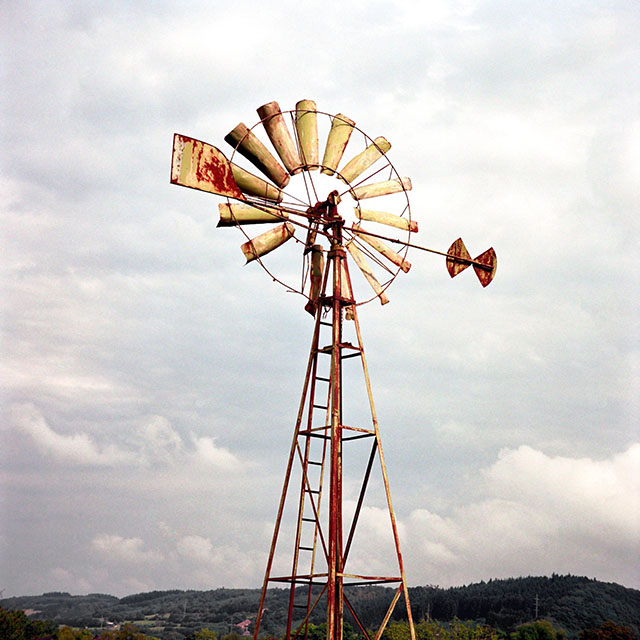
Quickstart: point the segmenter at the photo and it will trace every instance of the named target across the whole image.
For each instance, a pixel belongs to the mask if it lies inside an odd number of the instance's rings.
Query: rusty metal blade
[[[298,173],[303,170],[296,146],[287,126],[278,103],[274,101],[261,106],[257,110],[266,132],[270,140],[289,173],[293,175]]]
[[[415,233],[418,233],[418,225],[417,221],[400,216],[391,213],[355,207],[356,216],[361,220],[366,220],[383,224]]]
[[[452,278],[459,274],[471,264],[471,257],[467,250],[465,245],[461,238],[458,238],[450,247],[447,253],[446,266],[449,273]]]
[[[382,305],[387,304],[389,300],[385,293],[383,288],[375,277],[368,263],[359,248],[350,240],[345,246],[375,293],[379,298]]]
[[[333,175],[338,165],[341,160],[355,126],[355,121],[342,114],[337,114],[332,120],[331,128],[328,137],[324,153],[322,164],[321,173],[329,175]]]
[[[296,126],[298,141],[299,154],[304,167],[308,170],[318,170],[319,152],[316,104],[313,100],[301,100],[296,105]]]
[[[291,238],[294,234],[295,228],[293,224],[288,221],[277,227],[270,229],[240,246],[246,258],[247,263],[265,255],[283,244]]]
[[[411,190],[412,186],[411,179],[407,177],[403,177],[399,179],[393,179],[361,186],[354,188],[352,192],[354,198],[360,200],[405,191]]]
[[[265,180],[249,172],[235,164],[231,162],[231,167],[234,179],[243,193],[254,196],[277,202],[282,201],[283,197],[281,190]]]
[[[375,139],[365,150],[358,154],[347,163],[339,172],[341,179],[348,184],[352,182],[365,171],[370,167],[390,149],[391,145],[384,137],[380,136]]]
[[[219,149],[209,144],[190,137],[175,133],[173,140],[173,148],[171,170],[171,183],[237,199],[243,199],[242,192],[234,178],[230,162]]]
[[[484,264],[487,268],[482,268],[481,266],[474,264],[473,267],[476,274],[482,286],[485,287],[493,280],[497,269],[497,255],[492,247],[475,258],[475,261]]]
[[[381,240],[373,236],[368,235],[365,230],[361,230],[359,223],[358,223],[353,226],[354,233],[391,262],[401,268],[403,272],[407,273],[411,267],[411,263],[405,259],[387,245]]]
[[[277,223],[289,217],[288,212],[284,211],[276,213],[248,205],[237,203],[220,203],[218,206],[220,215],[220,219],[217,226],[222,227],[241,225],[269,223]]]
[[[322,284],[322,279],[324,271],[324,255],[322,245],[313,245],[311,251],[310,280],[310,288],[309,299],[304,309],[314,316],[317,310],[319,297],[321,292]]]
[[[285,187],[289,182],[290,178],[288,173],[257,137],[253,132],[248,129],[244,123],[240,123],[225,137],[225,141],[235,148],[273,182],[281,189]]]

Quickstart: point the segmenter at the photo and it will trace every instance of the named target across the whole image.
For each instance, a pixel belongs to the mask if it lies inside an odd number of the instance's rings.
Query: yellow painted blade
[[[171,172],[171,183],[180,185],[211,193],[238,199],[244,199],[241,190],[234,178],[230,163],[223,153],[215,147],[204,142],[185,136],[174,133]]]
[[[230,203],[221,203],[218,205],[220,216],[220,220],[217,226],[220,227],[267,223],[276,223],[288,218],[288,213],[284,211],[276,214],[250,205]]]
[[[298,146],[300,158],[304,168],[308,170],[318,170],[319,148],[316,103],[312,100],[301,100],[296,105],[296,127],[298,139]]]
[[[231,162],[231,167],[234,178],[238,186],[243,193],[254,196],[277,202],[281,201],[283,197],[282,192],[272,184],[254,175]]]
[[[383,224],[416,233],[418,232],[418,222],[413,220],[389,213],[356,207],[355,210],[356,216],[361,220],[366,220]]]
[[[352,182],[365,171],[370,167],[391,148],[391,144],[383,137],[379,137],[363,151],[350,160],[339,172],[340,178],[348,184]]]
[[[411,181],[407,176],[400,179],[393,179],[357,187],[352,190],[353,197],[357,200],[359,200],[391,194],[403,191],[409,191],[412,187]]]
[[[350,240],[345,246],[352,257],[377,296],[378,296],[382,305],[387,304],[389,300],[380,284],[374,275],[369,265],[364,256],[357,246]]]
[[[265,255],[280,246],[293,237],[295,229],[293,223],[286,222],[261,234],[255,238],[241,245],[242,252],[245,256],[247,263]]]
[[[225,138],[225,141],[235,148],[281,189],[287,185],[290,179],[289,175],[286,171],[253,132],[248,129],[243,123],[239,123]]]
[[[287,126],[278,103],[274,101],[266,104],[258,108],[257,111],[267,134],[275,149],[286,168],[289,173],[293,175],[299,173],[302,169],[300,158],[296,146]]]
[[[321,172],[332,176],[341,160],[352,133],[355,122],[342,114],[337,114],[333,118],[324,153],[322,164]]]
[[[383,242],[383,241],[360,230],[360,225],[356,224],[354,227],[354,233],[362,240],[368,244],[377,251],[394,264],[398,266],[405,273],[409,271],[411,267],[411,263],[405,259]]]

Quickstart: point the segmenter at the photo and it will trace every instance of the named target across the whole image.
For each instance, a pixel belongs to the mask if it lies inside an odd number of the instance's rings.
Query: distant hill
[[[520,623],[535,620],[536,606],[538,618],[549,620],[575,638],[581,629],[597,627],[608,620],[632,629],[636,638],[640,640],[640,591],[583,577],[553,575],[549,577],[532,577],[495,580],[446,589],[430,586],[409,588],[414,619],[419,620],[426,617],[441,621],[454,619],[473,620],[510,633]],[[32,617],[80,627],[101,628],[112,622],[134,621],[145,632],[163,638],[185,638],[195,630],[208,626],[215,629],[222,635],[238,630],[237,624],[256,615],[260,591],[256,589],[221,589],[208,591],[155,591],[118,598],[104,594],[75,596],[62,592],[52,592],[37,596],[22,596],[0,600],[0,605],[6,609],[20,609],[28,611]],[[383,587],[359,587],[350,590],[349,597],[358,610],[365,610],[362,622],[381,618],[390,598]],[[270,612],[265,617],[260,630],[280,636],[284,629],[288,592],[285,588],[270,591]],[[399,606],[394,614],[394,619],[404,619]],[[366,607],[359,606],[366,600]]]

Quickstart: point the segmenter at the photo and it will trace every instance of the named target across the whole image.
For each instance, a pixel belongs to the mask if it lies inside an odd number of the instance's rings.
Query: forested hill
[[[477,621],[509,633],[519,624],[534,620],[537,606],[537,616],[565,629],[572,638],[582,629],[594,628],[609,620],[632,629],[636,638],[640,639],[640,591],[583,577],[554,575],[550,577],[533,577],[496,580],[447,589],[429,586],[409,588],[414,620],[429,618],[445,622],[454,618]],[[101,594],[74,597],[67,593],[54,592],[41,595],[16,597],[0,600],[0,606],[6,609],[20,609],[32,612],[31,616],[79,627],[98,627],[108,622],[141,621],[163,626],[184,637],[193,629],[209,626],[223,635],[235,630],[237,624],[248,618],[253,620],[258,605],[259,589],[223,589],[209,591],[157,591],[132,595],[122,598]],[[372,618],[381,618],[390,599],[382,587],[350,589],[350,599],[359,610],[358,602],[362,602]],[[281,634],[285,624],[287,590],[273,590],[268,628],[263,628],[266,633]],[[402,619],[402,607],[397,607],[395,617]]]

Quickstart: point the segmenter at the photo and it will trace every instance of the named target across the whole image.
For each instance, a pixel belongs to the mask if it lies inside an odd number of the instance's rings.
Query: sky
[[[363,305],[359,314],[409,585],[460,585],[491,578],[572,573],[640,589],[640,394],[638,232],[640,203],[640,13],[634,1],[532,3],[518,0],[259,2],[4,1],[0,10],[2,53],[0,211],[1,220],[0,585],[5,597],[56,591],[123,595],[150,590],[261,586],[314,324],[301,298],[276,285],[256,263],[244,266],[238,230],[216,228],[218,197],[168,183],[174,131],[226,148],[224,137],[239,121],[255,125],[257,107],[274,100],[288,110],[300,99],[314,99],[322,112],[347,114],[371,137],[382,135],[393,144],[389,157],[402,175],[412,178],[411,211],[421,228],[415,242],[443,252],[460,236],[474,257],[493,245],[499,265],[495,280],[484,290],[470,269],[451,280],[442,257],[413,250],[411,271],[398,277],[389,290],[390,305]],[[384,501],[373,491],[361,525],[372,542],[386,514]],[[367,401],[355,392],[344,404]]]

